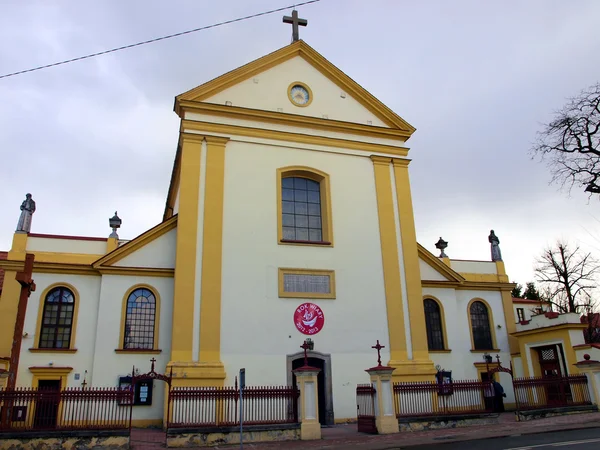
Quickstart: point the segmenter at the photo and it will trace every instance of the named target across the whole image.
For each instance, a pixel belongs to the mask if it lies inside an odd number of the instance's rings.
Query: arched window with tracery
[[[444,338],[442,316],[440,306],[434,299],[424,299],[424,305],[425,319],[428,344],[428,350],[444,350]]]
[[[39,348],[46,348],[69,349],[70,345],[74,315],[75,303],[75,298],[73,292],[64,286],[60,286],[51,290],[46,296],[44,300],[44,306],[39,341]]]
[[[156,298],[153,292],[147,288],[137,288],[130,293],[127,299],[123,349],[153,349],[154,345],[154,340],[156,313]]]
[[[330,201],[329,175],[319,170],[301,166],[293,166],[277,169],[278,183],[278,239],[280,244],[320,245],[332,246],[331,199]]]
[[[473,301],[470,307],[470,315],[474,350],[486,350],[493,349],[493,342],[490,323],[489,311],[487,306],[482,301]]]
[[[323,242],[320,182],[302,177],[286,177],[282,179],[282,213],[283,239],[289,241],[298,241],[319,242]]]

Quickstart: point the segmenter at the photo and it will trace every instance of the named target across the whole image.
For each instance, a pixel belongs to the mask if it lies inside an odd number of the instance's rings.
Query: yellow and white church
[[[309,353],[311,364],[320,367],[319,390],[323,424],[356,418],[355,388],[369,379],[364,370],[376,364],[376,353],[371,347],[378,339],[384,347],[382,355],[397,381],[433,380],[438,366],[451,371],[454,379],[477,379],[484,372],[483,353],[497,354],[506,366],[512,359],[516,371],[528,375],[516,338],[509,335],[516,330],[510,284],[501,259],[485,261],[450,260],[443,252],[439,257],[417,244],[409,175],[410,158],[407,143],[415,129],[301,39],[180,95],[175,98],[175,112],[180,118],[180,131],[162,223],[129,241],[119,240],[116,230],[120,221],[114,216],[113,233],[107,238],[39,234],[30,231],[32,210],[26,203],[11,247],[0,264],[5,273],[0,299],[0,369],[8,370],[21,286],[14,278],[23,269],[26,254],[34,254],[33,275],[37,289],[28,298],[16,385],[36,387],[51,380],[64,387],[79,387],[84,379],[88,386],[114,386],[136,366],[146,372],[150,358],[156,358],[156,371],[167,373],[172,369],[174,386],[232,386],[240,368],[245,368],[248,385],[291,385],[293,369],[303,362],[302,343],[309,337],[315,346]],[[160,423],[163,416],[164,389],[155,388],[153,405],[134,408],[134,423]],[[482,245],[489,245],[482,229]],[[512,391],[506,386],[510,404]]]

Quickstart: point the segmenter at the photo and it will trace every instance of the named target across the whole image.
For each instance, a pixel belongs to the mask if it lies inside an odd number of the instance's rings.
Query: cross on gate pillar
[[[381,346],[378,339],[376,346],[371,346],[378,351],[378,365],[366,370],[370,377],[371,384],[375,389],[375,421],[378,434],[390,434],[399,432],[399,427],[394,406],[392,375],[395,369],[391,367],[381,365],[381,361],[380,350],[386,346]]]

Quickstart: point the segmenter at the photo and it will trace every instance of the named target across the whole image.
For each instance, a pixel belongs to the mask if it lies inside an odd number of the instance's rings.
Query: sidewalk
[[[587,428],[600,427],[600,412],[577,414],[554,417],[523,422],[516,422],[514,413],[504,413],[499,418],[499,423],[495,425],[465,427],[416,432],[406,432],[389,435],[377,435],[359,434],[356,430],[356,424],[342,425],[322,429],[322,439],[318,441],[287,441],[264,443],[244,443],[244,449],[261,450],[283,449],[288,450],[312,449],[341,450],[353,449],[362,450],[391,450],[426,444],[440,444],[446,442],[455,442],[518,435]],[[132,438],[137,441],[132,447],[137,450],[146,449],[164,448],[164,434],[163,430],[139,429],[133,429]],[[208,448],[217,449],[239,449],[239,445],[221,445]],[[188,450],[206,449],[208,447],[187,447]]]
[[[243,448],[260,450],[275,449],[312,449],[345,450],[350,448],[364,450],[387,450],[403,448],[417,445],[464,441],[515,435],[540,433],[573,429],[600,427],[600,412],[561,416],[516,423],[514,413],[505,413],[500,416],[498,425],[478,426],[417,432],[406,432],[390,435],[369,435],[357,433],[355,424],[347,425],[339,425],[329,428],[322,428],[322,441],[293,441],[266,443],[245,444]],[[216,448],[234,448],[237,446],[221,446]]]

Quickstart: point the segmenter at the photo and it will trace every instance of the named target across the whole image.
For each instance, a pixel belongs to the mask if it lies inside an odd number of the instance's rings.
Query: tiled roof
[[[539,300],[533,300],[521,298],[517,298],[513,297],[512,299],[513,303],[533,304],[539,304],[543,302]]]
[[[1,293],[4,279],[4,270],[2,269],[0,269],[0,291]],[[0,260],[6,260],[8,257],[8,252],[4,252],[0,251]]]
[[[587,316],[585,315],[581,316],[581,323],[589,323],[589,317],[591,316],[592,327],[596,328],[600,328],[600,313],[591,313]]]

